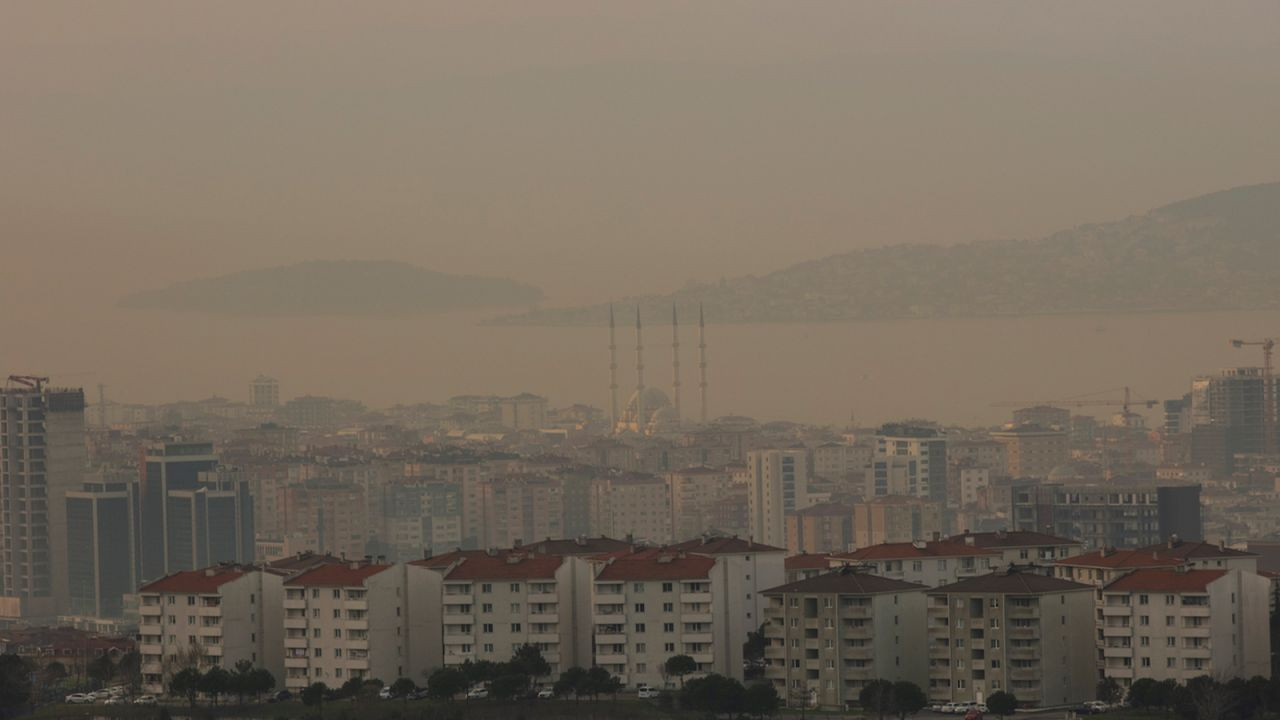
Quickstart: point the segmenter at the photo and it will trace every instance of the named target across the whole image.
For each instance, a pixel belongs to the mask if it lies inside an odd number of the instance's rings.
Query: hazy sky
[[[194,276],[316,258],[395,258],[442,270],[517,275],[568,301],[679,285],[690,279],[755,272],[859,246],[1036,235],[1082,222],[1112,219],[1186,196],[1280,177],[1280,3],[1273,2],[752,2],[266,2],[166,2],[11,2],[0,5],[0,215],[5,218],[4,300],[36,313],[49,300],[32,291],[56,271],[77,301]]]
[[[321,258],[401,259],[439,270],[515,276],[544,288],[553,301],[575,302],[752,272],[862,246],[1034,236],[1084,222],[1110,220],[1204,192],[1280,178],[1280,3],[1188,0],[1060,2],[653,1],[633,2],[165,2],[0,2],[0,215],[3,219],[0,332],[42,326],[38,354],[5,343],[0,367],[58,364],[86,365],[138,342],[121,323],[116,339],[88,315],[129,291],[222,272]],[[97,334],[98,341],[59,346],[58,330]]]

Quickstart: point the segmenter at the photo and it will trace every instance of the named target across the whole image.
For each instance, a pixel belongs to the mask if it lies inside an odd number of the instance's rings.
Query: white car
[[[124,705],[128,703],[127,699],[122,695],[112,695],[106,699],[104,705]]]
[[[138,705],[147,705],[152,706],[157,705],[157,698],[153,695],[141,695],[133,701],[133,704]]]
[[[554,690],[549,688],[543,688],[538,691],[536,697],[539,699],[553,699],[555,696]]]
[[[470,689],[466,695],[466,699],[484,699],[489,697],[489,692],[487,688],[483,687],[478,687]]]
[[[383,687],[379,692],[378,697],[383,700],[389,700],[394,698],[395,696],[389,687]]]
[[[637,690],[637,696],[641,699],[651,699],[659,697],[660,693],[657,689],[647,686],[640,686]]]
[[[94,699],[91,695],[82,693],[73,693],[65,697],[64,702],[68,704],[90,704],[94,702]]]
[[[939,712],[946,714],[953,714],[957,713],[959,708],[960,704],[952,702],[943,704],[939,710]]]

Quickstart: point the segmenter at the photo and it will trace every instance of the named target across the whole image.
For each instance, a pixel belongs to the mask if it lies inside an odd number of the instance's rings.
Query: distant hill
[[[646,317],[656,321],[668,316],[672,303],[681,307],[684,318],[705,302],[707,317],[720,322],[800,322],[1098,312],[1181,311],[1280,307],[1280,182],[1226,190],[1173,204],[1121,221],[1080,226],[1039,239],[979,242],[947,246],[903,245],[856,251],[802,263],[759,277],[746,276],[714,284],[693,285],[672,294],[617,299],[619,306],[641,304]],[[592,306],[542,309],[498,320],[510,324],[600,324],[607,316],[607,304]]]
[[[120,301],[121,307],[188,311],[240,315],[345,315],[414,314],[465,308],[527,306],[541,299],[541,290],[507,279],[462,276],[435,272],[404,263],[384,261],[315,261],[280,267],[239,272],[211,278],[179,282],[164,288],[131,294]]]

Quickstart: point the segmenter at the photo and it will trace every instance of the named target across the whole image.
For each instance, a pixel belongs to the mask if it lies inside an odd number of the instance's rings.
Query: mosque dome
[[[625,407],[617,429],[621,432],[635,432],[649,435],[677,431],[680,424],[680,418],[666,393],[655,387],[647,387],[643,392],[643,403],[639,402],[640,398],[639,392],[633,392]]]

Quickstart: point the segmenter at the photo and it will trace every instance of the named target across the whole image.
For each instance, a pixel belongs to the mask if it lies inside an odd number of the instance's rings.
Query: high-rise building
[[[0,570],[3,595],[0,599],[0,617],[31,618],[53,618],[67,607],[69,600],[67,571],[68,563],[66,492],[83,487],[86,458],[84,414],[85,402],[82,389],[47,389],[37,380],[29,387],[0,390],[0,489],[4,497],[0,509],[0,531],[3,535]]]
[[[1013,421],[1014,425],[1034,424],[1046,428],[1055,428],[1066,429],[1070,426],[1071,415],[1069,410],[1047,405],[1039,405],[1018,409],[1013,411]]]
[[[200,473],[217,468],[218,462],[210,442],[164,442],[148,448],[144,451],[144,460],[140,486],[140,506],[139,579],[143,581],[154,580],[170,573],[168,516],[170,493],[174,491],[192,491],[198,489]],[[204,566],[183,564],[186,569]]]
[[[1067,430],[1063,429],[1047,428],[1037,425],[1020,425],[1007,427],[991,434],[992,439],[1005,445],[1007,456],[1007,475],[1016,478],[1047,478],[1051,470],[1067,462],[1070,458],[1070,449]]]
[[[810,506],[817,498],[811,497],[809,485],[808,454],[804,448],[753,450],[748,453],[748,506],[750,534],[755,541],[777,547],[787,547],[785,515]]]
[[[872,458],[870,471],[867,475],[866,496],[907,495],[944,503],[947,499],[947,455],[946,440],[942,433],[934,428],[895,424],[882,426],[877,434],[875,453]]]
[[[717,507],[730,500],[739,484],[730,470],[726,468],[692,467],[667,474],[667,480],[670,489],[673,535],[677,541],[687,540],[713,529],[733,531],[738,529],[718,526],[714,521]]]
[[[259,408],[274,408],[279,406],[279,388],[278,381],[274,378],[259,374],[250,384],[250,405]]]
[[[527,392],[516,396],[503,398],[500,403],[500,418],[503,426],[517,431],[534,431],[541,430],[546,424],[545,418],[547,405],[547,399]]]
[[[68,614],[98,618],[115,618],[124,615],[124,596],[135,592],[137,585],[136,573],[138,502],[136,478],[118,478],[105,475],[85,483],[81,489],[66,492],[67,544],[77,550],[68,554],[67,570],[69,595]]]
[[[1189,540],[1202,540],[1203,528],[1200,500],[1200,485],[1169,486],[1098,484],[1071,485],[1053,484],[1015,484],[1011,490],[1013,529],[1045,532],[1079,541],[1089,548],[1118,547],[1139,547],[1161,543],[1174,536]]]
[[[1190,415],[1193,427],[1209,425],[1225,428],[1227,455],[1262,453],[1265,447],[1264,436],[1265,381],[1262,368],[1254,367],[1222,369],[1217,374],[1200,376],[1193,379],[1190,397],[1191,404]]]
[[[672,518],[668,483],[663,477],[636,473],[631,473],[618,476],[598,476],[593,483],[591,522],[592,534],[620,538],[624,537],[655,544],[666,544],[672,541]]]
[[[255,543],[253,505],[249,490],[249,483],[242,471],[233,468],[219,467],[198,473],[197,487],[187,490],[170,490],[166,502],[166,556],[168,572],[195,569],[215,564],[251,562],[255,555]]]
[[[944,530],[943,504],[915,497],[891,495],[871,499],[865,502],[853,503],[851,510],[853,521],[853,545],[858,548],[864,548],[883,543],[909,542],[941,534]]]

